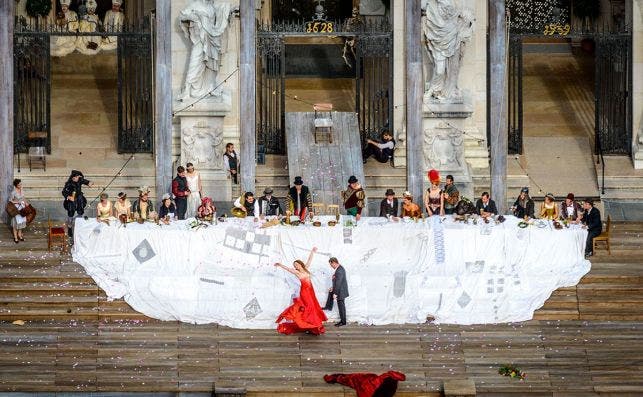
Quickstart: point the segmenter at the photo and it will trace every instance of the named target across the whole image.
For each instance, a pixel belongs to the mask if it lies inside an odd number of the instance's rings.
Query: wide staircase
[[[42,224],[30,227],[25,235],[27,242],[15,245],[7,229],[0,230],[0,335],[0,391],[43,392],[210,392],[214,390],[235,390],[255,396],[353,395],[341,386],[324,384],[323,374],[338,372],[384,372],[392,368],[406,373],[408,380],[400,384],[400,396],[442,396],[450,381],[469,380],[475,387],[478,396],[582,396],[642,394],[643,386],[639,363],[643,350],[643,249],[641,245],[642,223],[618,223],[613,224],[610,256],[602,247],[592,259],[592,269],[577,286],[557,290],[531,321],[521,323],[465,326],[425,324],[368,327],[351,324],[341,329],[329,327],[325,335],[318,337],[309,335],[283,336],[272,330],[239,330],[215,325],[195,325],[150,319],[136,312],[121,299],[109,300],[104,293],[69,255],[47,251],[46,230]],[[514,363],[529,374],[525,383],[498,376],[498,366]]]

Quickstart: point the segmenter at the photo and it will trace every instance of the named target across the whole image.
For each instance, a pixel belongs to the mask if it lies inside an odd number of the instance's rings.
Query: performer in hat
[[[541,205],[540,212],[540,218],[551,220],[558,219],[559,215],[558,214],[558,207],[555,202],[555,198],[552,193],[547,193],[544,199],[544,201]]]
[[[346,190],[341,192],[341,194],[347,214],[351,215],[356,217],[356,220],[360,220],[362,211],[364,207],[365,193],[355,176],[350,176],[348,181],[348,185]]]
[[[171,218],[175,218],[176,210],[176,205],[172,202],[171,198],[171,194],[165,193],[162,197],[159,209],[159,218],[162,219],[168,216]]]
[[[385,198],[381,201],[380,208],[380,212],[379,217],[385,217],[389,218],[393,217],[397,217],[399,213],[399,204],[398,200],[395,196],[395,192],[390,188],[385,191]]]
[[[439,186],[440,180],[440,176],[438,170],[433,169],[428,172],[428,178],[430,182],[431,186],[427,190],[424,196],[424,205],[427,212],[429,216],[437,215],[444,216],[444,196]]]
[[[284,215],[280,204],[277,198],[273,196],[273,190],[270,186],[263,190],[264,195],[259,198],[259,207],[260,215],[269,216],[275,216]]]
[[[149,199],[149,194],[150,190],[147,186],[143,186],[138,189],[139,195],[138,199],[133,202],[132,208],[132,212],[137,219],[141,219],[146,220],[150,218],[150,214],[155,211],[153,203]]]
[[[296,176],[294,182],[293,181],[294,186],[290,188],[287,198],[289,211],[293,214],[299,217],[301,221],[305,221],[307,214],[312,212],[312,197],[309,188],[303,184],[303,180],[301,176]]]
[[[64,32],[77,32],[79,27],[78,16],[76,12],[70,9],[71,0],[60,0],[61,12],[56,14],[56,24],[58,29]],[[65,56],[73,52],[76,48],[77,36],[59,35],[51,38],[51,55],[55,57]]]
[[[409,191],[405,191],[403,194],[402,217],[418,218],[422,216],[422,212],[420,208],[417,204],[413,202],[413,198],[411,193]]]
[[[73,235],[74,218],[76,214],[80,216],[84,215],[84,210],[87,204],[87,201],[82,191],[82,185],[93,186],[93,183],[84,178],[82,171],[72,170],[70,175],[62,190],[62,195],[64,198],[63,206],[67,212],[68,219],[67,222],[69,236],[72,237]]]
[[[185,168],[182,166],[177,166],[177,176],[173,179],[172,184],[172,192],[174,196],[177,209],[177,216],[179,220],[184,220],[187,209],[187,200],[191,193],[186,176]]]
[[[568,193],[565,200],[560,204],[559,215],[561,219],[566,219],[573,222],[577,222],[580,214],[583,210],[579,203],[575,201],[575,197],[573,193]]]
[[[132,204],[127,198],[127,194],[123,192],[119,192],[117,197],[118,197],[114,204],[115,216],[120,219],[120,215],[125,215],[126,219],[129,219],[131,216],[131,208]]]
[[[125,18],[121,8],[122,0],[112,0],[112,7],[110,10],[106,11],[103,22],[104,30],[107,32],[121,32],[123,27]],[[105,36],[102,41],[102,49],[107,51],[117,49],[117,36]]]
[[[534,201],[530,198],[529,193],[528,187],[523,187],[518,197],[514,203],[512,207],[512,212],[517,218],[524,219],[525,217],[530,218],[535,218],[534,212],[535,208]]]

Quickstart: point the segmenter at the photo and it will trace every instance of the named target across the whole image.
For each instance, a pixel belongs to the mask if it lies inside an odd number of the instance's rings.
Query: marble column
[[[421,27],[421,0],[406,0],[405,9],[405,33],[406,55],[406,116],[407,122],[406,135],[407,157],[407,183],[408,189],[414,197],[416,201],[421,200],[422,195],[423,179],[422,171],[423,159],[422,141],[423,137],[422,127],[423,75],[421,40],[422,36]]]
[[[155,180],[157,196],[162,196],[162,194],[171,190],[171,181],[173,176],[172,163],[172,91],[171,32],[172,23],[171,16],[171,6],[169,1],[157,1],[155,25],[156,32],[155,45],[155,120],[155,158],[156,176]]]
[[[14,13],[15,1],[0,1],[0,203],[2,203],[2,208],[0,208],[0,218],[3,222],[7,222],[7,216],[4,210],[4,205],[8,200],[9,195],[12,189],[12,183],[14,170],[13,163],[13,155],[14,143],[13,139],[14,127],[13,115],[14,111],[13,106],[13,43]]]
[[[507,209],[507,188],[506,184],[507,172],[508,136],[507,111],[507,88],[506,83],[507,63],[507,41],[505,13],[505,0],[490,0],[489,5],[489,58],[490,76],[489,93],[490,118],[489,122],[490,128],[491,180],[491,197],[496,203],[499,213],[504,214]]]
[[[396,141],[395,156],[395,167],[406,167],[406,135],[405,114],[406,110],[405,103],[406,99],[405,80],[406,77],[404,44],[405,36],[404,19],[405,21],[405,0],[399,0],[391,3],[393,24],[393,104],[394,108],[393,113],[393,131]]]
[[[239,57],[240,89],[239,95],[240,99],[240,144],[241,148],[240,159],[241,163],[240,174],[242,191],[247,192],[255,192],[255,174],[256,163],[255,159],[256,143],[255,105],[256,89],[256,72],[255,68],[256,56],[256,41],[255,0],[240,0],[240,53]]]
[[[633,63],[632,67],[633,89],[632,106],[633,112],[632,116],[633,120],[632,128],[633,132],[633,153],[634,167],[637,169],[643,169],[643,74],[643,0],[634,0],[632,4],[632,24],[633,28],[632,47],[633,52],[632,57]]]

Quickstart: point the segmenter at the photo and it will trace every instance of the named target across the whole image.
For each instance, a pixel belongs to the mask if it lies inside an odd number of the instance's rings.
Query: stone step
[[[604,184],[604,192],[601,191],[601,197],[605,199],[640,199],[643,195],[643,170],[638,170],[634,169],[631,159],[627,156],[604,156],[605,173]],[[596,171],[599,187],[602,187],[603,181],[603,164],[594,163]]]

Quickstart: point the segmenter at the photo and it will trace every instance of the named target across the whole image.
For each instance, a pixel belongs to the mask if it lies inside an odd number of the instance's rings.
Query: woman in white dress
[[[27,226],[27,222],[26,217],[19,214],[11,218],[11,223],[14,240],[16,244],[20,241],[24,241],[23,233],[22,230]],[[25,199],[23,194],[21,181],[20,179],[14,179],[13,183],[14,189],[11,194],[10,201],[15,205],[18,210],[21,210],[26,207],[27,203]]]
[[[194,165],[191,163],[187,163],[186,166],[187,170],[186,174],[186,178],[188,183],[188,187],[191,193],[187,198],[187,205],[186,218],[196,217],[198,208],[201,205],[202,187],[200,175],[194,168]]]

